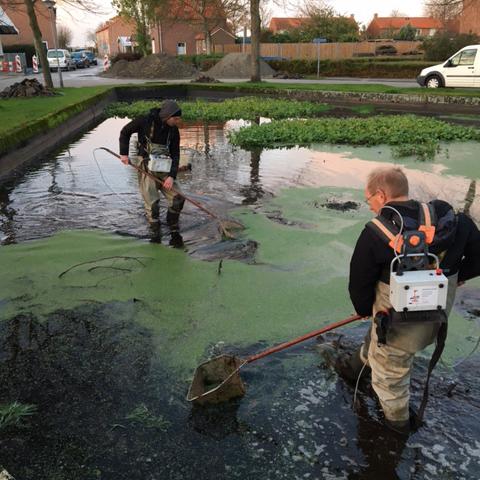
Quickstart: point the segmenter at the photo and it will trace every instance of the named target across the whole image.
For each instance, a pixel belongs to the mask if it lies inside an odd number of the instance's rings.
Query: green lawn
[[[53,97],[19,98],[6,99],[0,100],[0,117],[7,120],[0,122],[0,154],[9,150],[15,146],[23,143],[33,136],[55,128],[73,115],[80,112],[100,99],[112,86],[101,86],[99,87],[67,88],[57,90],[61,95]]]
[[[0,136],[11,130],[27,126],[38,120],[50,115],[71,107],[90,99],[112,88],[109,86],[102,86],[98,87],[66,88],[56,90],[63,95],[52,97],[18,98],[6,99],[0,100],[0,114],[3,119],[8,119],[8,121],[0,122]]]
[[[223,83],[217,86],[223,86],[240,87],[256,89],[283,89],[296,90],[319,91],[351,92],[356,93],[380,93],[403,94],[437,95],[444,96],[453,96],[480,97],[480,89],[451,89],[447,88],[433,89],[429,89],[418,87],[407,88],[403,87],[393,87],[381,84],[316,84],[294,83],[279,83],[263,82],[257,83],[244,82],[240,83]],[[214,88],[215,85],[207,84]]]

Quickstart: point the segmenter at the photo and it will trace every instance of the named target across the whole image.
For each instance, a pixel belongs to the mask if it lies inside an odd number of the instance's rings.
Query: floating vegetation
[[[139,424],[147,428],[156,428],[166,432],[171,423],[163,418],[163,416],[159,415],[158,416],[152,413],[145,404],[141,404],[124,417],[129,421],[133,423]]]
[[[0,405],[0,430],[10,427],[19,427],[24,426],[25,419],[35,414],[37,409],[35,405],[27,404],[23,404],[15,401],[14,403]]]
[[[392,149],[392,154],[394,158],[403,158],[412,156],[416,157],[419,161],[430,161],[434,160],[436,154],[441,152],[441,147],[439,143],[434,141],[429,141],[422,144],[406,144],[394,146]]]
[[[275,119],[297,118],[301,117],[306,118],[316,117],[331,109],[326,104],[303,101],[283,100],[253,97],[245,97],[241,98],[229,99],[220,102],[208,102],[200,99],[194,102],[181,102],[182,116],[187,121],[201,120],[206,121],[225,121],[235,119],[254,120],[260,117]],[[132,118],[149,113],[150,109],[160,107],[161,101],[140,101],[132,103],[119,102],[109,105],[106,110],[106,115],[110,117],[125,117]]]
[[[409,115],[395,116],[377,116],[366,118],[326,118],[302,120],[283,120],[266,124],[244,127],[237,131],[229,133],[230,142],[243,148],[306,145],[314,143],[321,143],[363,145],[370,146],[383,144],[394,145],[419,145],[432,144],[437,145],[439,141],[462,141],[473,140],[480,141],[480,130],[475,128],[456,125],[430,118]]]
[[[394,146],[393,156],[399,158],[410,156],[416,156],[420,161],[433,160],[441,148],[439,142],[464,141],[474,140],[480,142],[480,130],[475,128],[456,125],[434,119],[412,115],[401,116],[375,116],[368,118],[336,118],[328,117],[319,119],[299,120],[283,120],[260,125],[252,125],[229,133],[229,138],[232,144],[248,149],[261,147],[266,148],[298,146],[303,146],[318,143],[361,145],[371,146],[385,144]]]

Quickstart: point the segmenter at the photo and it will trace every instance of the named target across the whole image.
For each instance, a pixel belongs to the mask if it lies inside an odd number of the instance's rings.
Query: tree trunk
[[[48,62],[47,57],[42,40],[42,35],[38,23],[34,7],[35,0],[24,0],[24,1],[29,19],[30,27],[33,33],[34,40],[34,44],[39,57],[45,84],[46,87],[53,88],[53,84],[50,70]]]
[[[260,26],[261,24],[259,6],[259,0],[250,0],[251,31],[251,77],[250,81],[255,82],[261,81],[260,68]]]

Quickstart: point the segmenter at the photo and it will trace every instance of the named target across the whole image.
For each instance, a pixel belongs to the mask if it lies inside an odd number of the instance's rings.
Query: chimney
[[[375,13],[374,16],[374,18],[378,18],[378,13]]]

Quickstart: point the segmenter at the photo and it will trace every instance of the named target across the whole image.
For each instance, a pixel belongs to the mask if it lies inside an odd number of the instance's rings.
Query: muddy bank
[[[358,391],[356,412],[352,409],[354,390],[336,376],[316,353],[315,342],[269,357],[242,372],[248,391],[243,399],[216,407],[192,408],[184,399],[189,379],[181,372],[165,369],[157,354],[154,333],[132,321],[144,308],[137,301],[82,306],[73,310],[59,310],[42,319],[20,314],[0,324],[1,403],[16,400],[37,405],[38,413],[26,420],[24,428],[11,428],[2,432],[0,462],[15,478],[80,479],[101,477],[105,479],[186,478],[212,479],[245,478],[289,479],[293,478],[398,479],[432,479],[451,476],[470,480],[478,477],[480,466],[476,439],[480,433],[477,421],[479,385],[475,367],[478,357],[472,358],[454,373],[439,369],[432,380],[432,396],[426,417],[426,425],[407,440],[397,437],[383,428],[377,403],[369,391]],[[205,353],[228,351],[245,356],[265,348],[264,342],[243,347],[210,345]],[[413,403],[419,402],[427,361],[420,359],[413,375]],[[345,348],[353,348],[365,331],[365,325],[347,331],[341,341]],[[453,379],[459,384],[456,389],[449,388]]]

